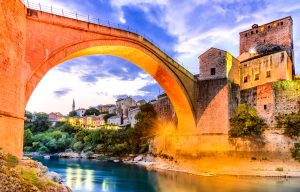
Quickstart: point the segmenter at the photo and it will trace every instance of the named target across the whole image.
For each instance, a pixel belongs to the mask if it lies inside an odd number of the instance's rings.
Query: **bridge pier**
[[[0,8],[0,27],[1,25],[0,34],[0,148],[18,157],[22,156],[24,124],[25,94],[25,89],[26,75],[28,72],[28,68],[25,62],[26,38],[26,8],[20,0],[11,0],[9,1],[1,1]]]

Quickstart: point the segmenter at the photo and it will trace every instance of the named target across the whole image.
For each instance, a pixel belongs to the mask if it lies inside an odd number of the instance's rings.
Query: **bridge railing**
[[[23,3],[26,7],[30,9],[37,10],[57,15],[86,22],[90,23],[104,26],[118,29],[127,31],[142,36],[146,40],[156,47],[161,51],[171,60],[172,60],[174,65],[190,77],[194,78],[192,74],[185,68],[183,62],[180,62],[174,59],[168,55],[164,49],[159,48],[158,44],[155,44],[153,40],[150,38],[144,33],[142,33],[135,28],[131,27],[131,26],[114,22],[109,21],[111,20],[106,20],[98,18],[95,18],[88,15],[83,15],[76,12],[70,12],[63,9],[54,8],[54,7],[31,2],[28,0],[22,0]],[[173,62],[175,61],[176,63]]]

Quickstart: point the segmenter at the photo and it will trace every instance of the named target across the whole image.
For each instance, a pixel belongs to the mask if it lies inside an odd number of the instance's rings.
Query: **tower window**
[[[266,76],[267,78],[271,77],[271,71],[269,71],[271,70],[267,71]]]
[[[255,80],[259,80],[259,74],[255,74]]]
[[[284,53],[281,53],[281,62],[283,62],[284,58]]]
[[[245,82],[243,83],[247,83],[248,81],[248,76],[245,76],[243,81]]]
[[[210,73],[211,71],[211,75],[215,75],[216,73],[216,69],[215,68],[211,68],[211,69]]]

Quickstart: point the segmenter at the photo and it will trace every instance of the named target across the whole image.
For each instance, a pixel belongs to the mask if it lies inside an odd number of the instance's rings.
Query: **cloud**
[[[65,96],[71,92],[73,90],[69,88],[62,88],[57,90],[56,90],[53,92],[56,98],[57,97],[59,98]]]

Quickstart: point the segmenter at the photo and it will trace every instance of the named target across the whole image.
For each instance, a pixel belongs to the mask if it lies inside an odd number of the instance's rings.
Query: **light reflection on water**
[[[300,192],[300,178],[287,179],[281,178],[238,177],[227,177],[223,176],[213,177],[204,177],[174,172],[170,172],[158,171],[160,172],[149,171],[142,167],[117,163],[112,163],[87,160],[59,160],[49,159],[51,160],[38,159],[52,171],[54,171],[62,175],[64,179],[64,183],[70,187],[75,192],[83,191],[84,192],[153,192],[157,191],[164,192],[209,192],[213,191],[230,192]]]

